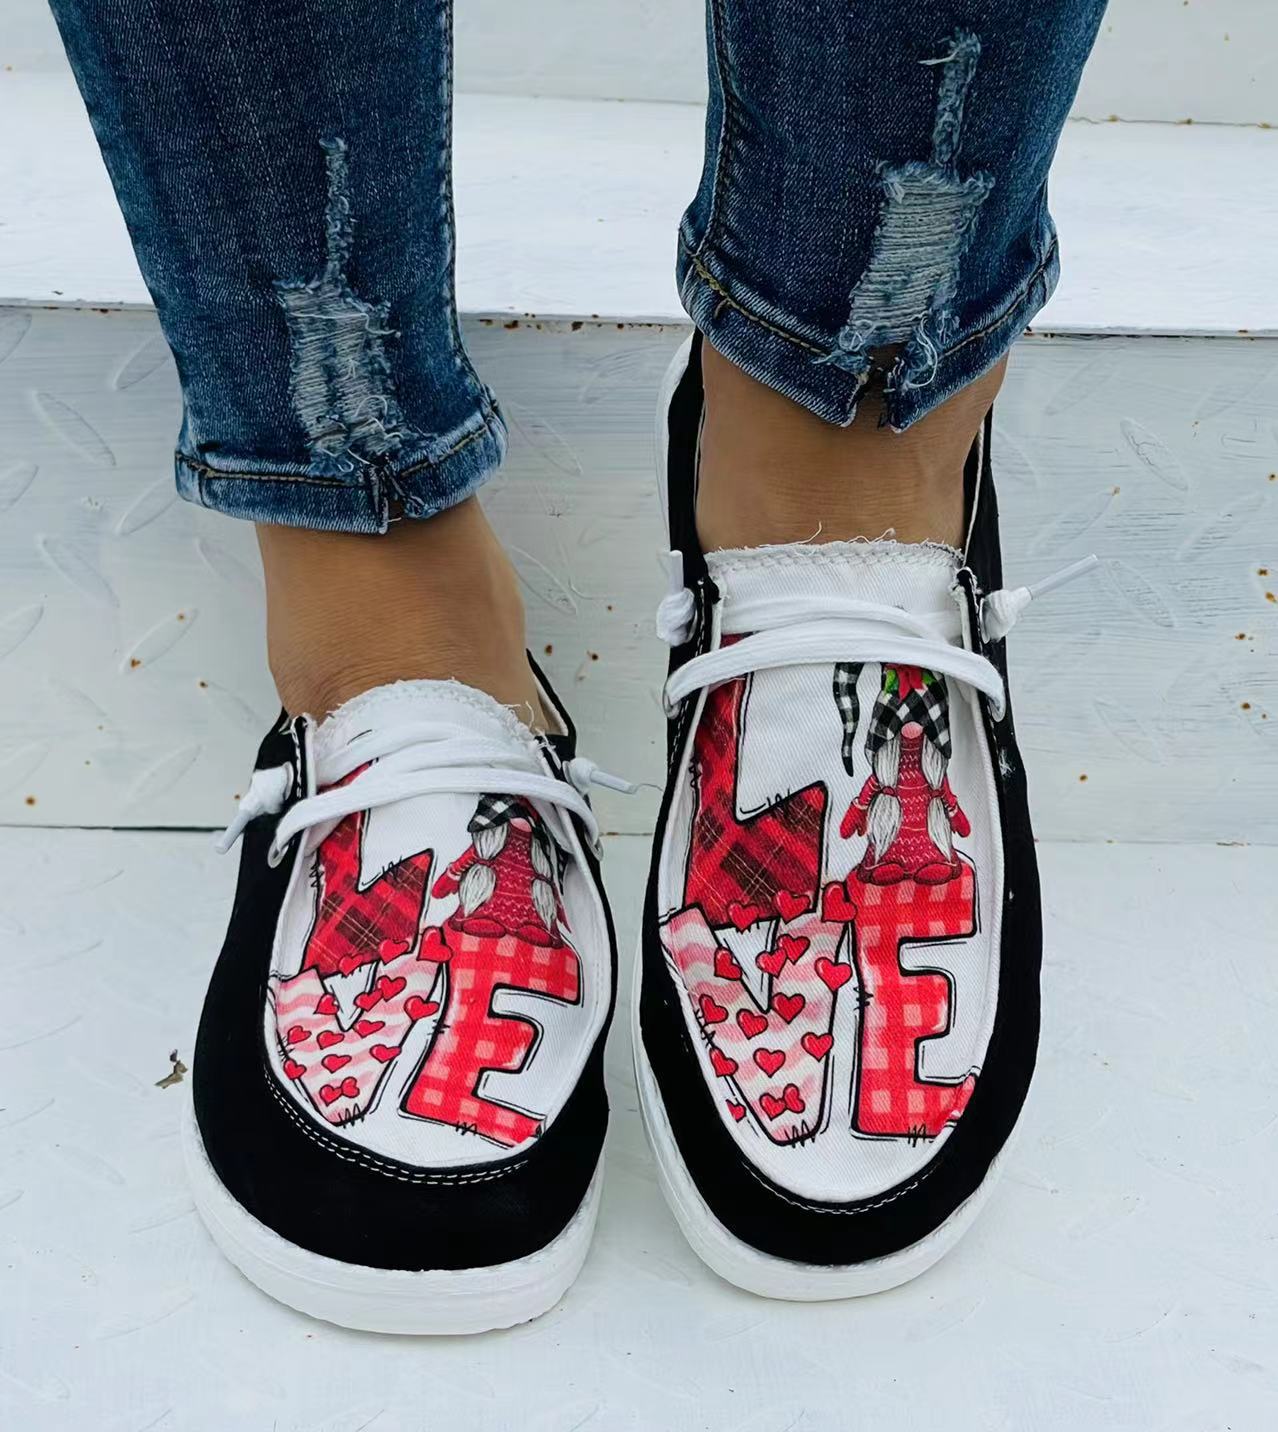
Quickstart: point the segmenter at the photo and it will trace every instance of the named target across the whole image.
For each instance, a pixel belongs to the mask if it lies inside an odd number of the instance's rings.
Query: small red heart
[[[800,1041],[802,1047],[810,1056],[819,1061],[825,1058],[833,1044],[833,1036],[827,1033],[819,1035],[812,1033],[806,1033]]]
[[[364,954],[354,954],[341,957],[338,961],[338,971],[344,976],[348,976],[363,965],[370,962],[372,955]]]
[[[294,1045],[304,1041],[308,1036],[307,1030],[301,1026],[295,1025],[288,1030],[286,1036],[287,1044]]]
[[[763,1033],[768,1027],[768,1020],[766,1016],[758,1014],[748,1009],[740,1009],[736,1016],[738,1025],[747,1038],[754,1038]]]
[[[795,1113],[803,1113],[806,1107],[805,1103],[797,1087],[793,1084],[787,1084],[783,1092],[783,1096],[785,1107]]]
[[[779,975],[785,963],[785,955],[779,948],[762,953],[756,957],[756,965],[766,973],[774,977]]]
[[[377,982],[376,988],[385,1000],[390,1000],[402,991],[405,987],[407,982],[405,977],[396,978],[382,975]]]
[[[729,950],[720,947],[715,950],[714,971],[720,979],[739,980],[743,977],[741,966]]]
[[[761,1097],[760,1102],[764,1112],[770,1120],[775,1120],[786,1108],[784,1100],[769,1093],[764,1093]]]
[[[796,994],[790,995],[778,993],[773,996],[773,1006],[786,1022],[790,1023],[804,1009],[806,1001],[802,994]]]
[[[447,945],[442,929],[434,926],[428,926],[424,932],[418,958],[440,963],[449,961],[451,952]]]
[[[385,1027],[385,1022],[363,1019],[356,1022],[353,1029],[362,1039],[376,1033]]]
[[[729,1077],[737,1072],[738,1062],[726,1055],[716,1047],[712,1047],[710,1053],[711,1063],[716,1075],[722,1077]]]
[[[330,992],[326,992],[320,998],[315,1008],[315,1013],[323,1015],[332,1015],[338,1013],[339,1007],[336,997]]]
[[[321,1062],[330,1073],[334,1073],[351,1062],[351,1056],[332,1054],[324,1057]]]
[[[843,882],[832,882],[824,888],[822,903],[822,920],[834,923],[847,923],[853,920],[857,912],[857,906],[849,897]]]
[[[404,1013],[409,1019],[414,1021],[431,1016],[437,1012],[439,1008],[438,1002],[425,1000],[415,994],[404,1003]]]
[[[306,1066],[290,1058],[286,1058],[284,1062],[284,1070],[286,1077],[291,1080],[295,1080],[301,1077],[306,1071]]]
[[[340,1097],[343,1091],[338,1087],[333,1085],[324,1085],[319,1092],[319,1096],[325,1105],[330,1105]]]
[[[706,1024],[715,1024],[723,1022],[727,1017],[728,1011],[724,1006],[720,1005],[708,994],[701,994],[700,999],[700,1007],[703,1019]]]
[[[728,907],[729,919],[738,932],[742,932],[764,916],[766,911],[757,906],[738,901],[732,901]]]
[[[733,1119],[738,1122],[745,1117],[746,1109],[744,1105],[730,1101],[725,1101],[728,1109]]]
[[[771,1050],[762,1048],[754,1050],[753,1055],[754,1061],[763,1072],[770,1077],[785,1063],[786,1055],[783,1050]]]
[[[340,1032],[332,1030],[323,1030],[317,1035],[316,1042],[320,1048],[328,1048],[343,1041],[344,1035]]]
[[[357,1081],[354,1077],[349,1076],[343,1080],[341,1087],[341,1093],[344,1097],[353,1099],[359,1094],[359,1085]]]
[[[400,1052],[400,1046],[388,1046],[384,1044],[375,1044],[369,1051],[373,1058],[379,1062],[384,1063],[394,1059]]]
[[[413,944],[412,940],[397,940],[386,939],[379,942],[379,956],[383,963],[390,963],[408,953],[411,949]]]
[[[787,962],[797,963],[806,952],[809,947],[810,942],[808,938],[784,934],[777,940],[777,950]]]
[[[852,970],[850,964],[837,964],[822,956],[816,961],[816,972],[825,985],[832,991],[836,991],[844,985],[851,976]]]
[[[355,1005],[362,1010],[369,1011],[381,1001],[383,996],[379,990],[373,989],[355,996],[354,1001]]]
[[[775,897],[774,903],[778,912],[784,920],[791,921],[807,911],[811,902],[807,895],[786,891],[779,891]]]

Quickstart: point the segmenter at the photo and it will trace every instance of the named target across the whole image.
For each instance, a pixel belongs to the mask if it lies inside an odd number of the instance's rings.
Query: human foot
[[[454,679],[488,694],[534,728],[543,721],[536,684],[525,657],[524,612],[517,575],[476,499],[472,498],[427,520],[395,522],[385,534],[372,536],[260,525],[258,534],[266,580],[270,666],[285,710],[321,716],[363,691],[395,680]]]
[[[321,722],[284,715],[262,746],[249,794],[223,845],[244,836],[237,902],[201,1017],[193,1071],[193,1119],[186,1140],[188,1170],[199,1211],[222,1250],[257,1286],[299,1310],[348,1327],[395,1332],[465,1332],[505,1326],[536,1316],[557,1301],[585,1259],[598,1204],[606,1110],[602,1063],[616,955],[595,853],[596,827],[577,782],[586,784],[570,726],[537,738],[487,695],[451,682],[404,682],[367,691]]]
[[[882,399],[873,389],[862,398],[856,421],[848,428],[833,427],[744,373],[707,343],[702,344],[705,402],[697,491],[697,528],[703,551],[806,541],[825,542],[891,536],[904,543],[935,541],[958,547],[963,538],[965,464],[973,439],[1002,382],[1006,360],[900,434],[881,425]]]
[[[1037,1050],[1041,935],[1038,882],[1024,776],[1006,699],[1003,634],[1027,595],[987,593],[1001,584],[997,513],[984,439],[967,465],[967,509],[975,514],[964,553],[944,544],[876,541],[778,545],[701,555],[693,506],[701,391],[696,348],[672,367],[664,474],[672,546],[680,548],[686,589],[663,602],[663,625],[675,645],[667,691],[673,755],[644,911],[634,1034],[639,1096],[665,1194],[696,1252],[724,1278],[763,1295],[802,1299],[843,1297],[885,1289],[921,1273],[962,1234],[987,1196],[1026,1093]]]

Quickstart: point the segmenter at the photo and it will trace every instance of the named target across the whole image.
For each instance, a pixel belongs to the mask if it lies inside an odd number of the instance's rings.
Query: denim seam
[[[750,321],[810,353],[824,356],[824,350],[759,316],[742,305],[706,267],[699,255],[708,240],[704,239],[695,253],[680,234],[679,242],[697,274],[725,303]],[[1035,269],[998,313],[981,327],[967,334],[946,349],[942,357],[948,358],[1000,326],[1027,297],[1054,260],[1058,249],[1058,241],[1055,237]]]
[[[214,468],[175,450],[175,461],[203,478],[243,481],[278,482],[293,482],[302,484],[356,490],[364,485],[332,477],[301,473],[283,473],[251,472]],[[483,413],[483,424],[442,453],[431,457],[419,459],[401,470],[375,468],[378,475],[398,480],[413,476],[424,470],[438,465],[480,438],[495,435],[496,430],[493,424],[496,414],[492,408],[484,408]]]
[[[715,156],[714,176],[711,188],[710,207],[704,232],[697,250],[698,255],[708,246],[713,246],[712,239],[717,230],[722,189],[726,183],[726,168],[724,162],[733,128],[733,95],[728,83],[728,68],[724,34],[726,21],[723,0],[711,0],[710,11],[713,25],[714,59],[719,84],[722,113]]]

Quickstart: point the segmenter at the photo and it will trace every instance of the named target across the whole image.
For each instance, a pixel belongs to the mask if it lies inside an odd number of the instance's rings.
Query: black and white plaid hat
[[[882,685],[871,714],[865,749],[872,759],[885,743],[896,738],[905,724],[915,722],[921,725],[927,738],[933,742],[948,761],[953,751],[948,714],[948,692],[943,678],[929,671],[921,671],[924,687],[911,689],[907,696],[900,696],[900,675],[896,667],[884,664]]]
[[[510,796],[485,794],[480,796],[476,810],[468,824],[468,832],[473,834],[502,825],[519,816],[527,816],[527,810],[522,800]]]
[[[859,721],[859,702],[857,694],[857,684],[862,668],[861,664],[838,663],[834,667],[833,694],[842,722],[843,731],[841,745],[842,760],[848,776],[855,776],[854,757],[856,729]]]

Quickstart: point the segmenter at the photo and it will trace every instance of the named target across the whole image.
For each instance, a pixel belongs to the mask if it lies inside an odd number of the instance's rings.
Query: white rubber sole
[[[348,1328],[382,1333],[446,1335],[474,1333],[515,1326],[551,1310],[575,1280],[588,1252],[598,1211],[603,1177],[602,1158],[579,1210],[565,1229],[546,1247],[523,1258],[490,1267],[460,1270],[400,1271],[347,1264],[293,1245],[250,1215],[221,1184],[207,1157],[189,1102],[183,1124],[183,1145],[188,1177],[199,1214],[221,1251],[257,1287],[275,1299],[307,1315]]]
[[[741,1289],[769,1298],[796,1301],[825,1301],[869,1295],[896,1287],[921,1275],[955,1245],[977,1217],[998,1180],[1007,1147],[995,1159],[980,1186],[950,1217],[922,1240],[891,1255],[853,1265],[833,1266],[797,1263],[764,1253],[737,1238],[719,1221],[699,1193],[679,1153],[654,1076],[643,1051],[639,1018],[642,942],[636,956],[631,1022],[636,1078],[642,1119],[656,1158],[660,1188],[691,1248],[713,1272]]]

